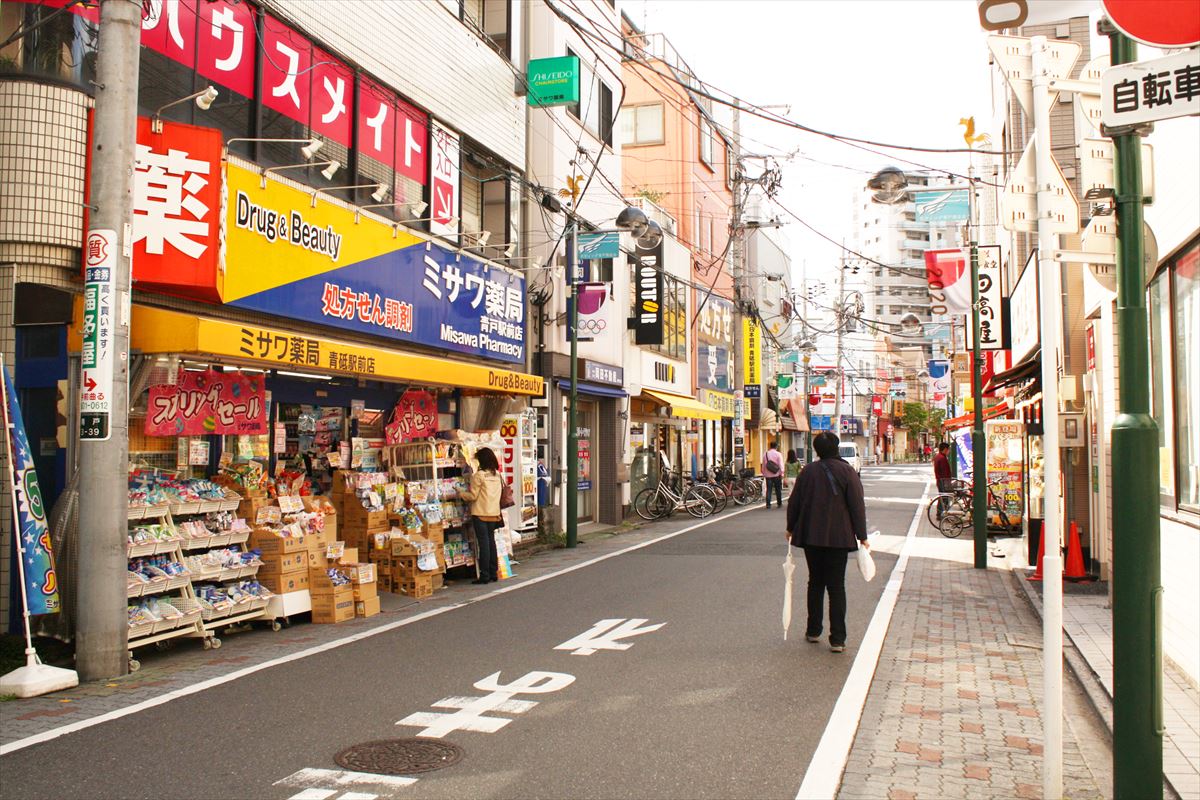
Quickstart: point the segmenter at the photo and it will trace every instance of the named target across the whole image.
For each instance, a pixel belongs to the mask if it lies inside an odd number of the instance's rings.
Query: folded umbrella
[[[789,542],[786,558],[782,565],[785,577],[783,610],[782,608],[782,620],[785,642],[789,631],[792,615],[792,599],[795,564],[793,560],[792,547]]]

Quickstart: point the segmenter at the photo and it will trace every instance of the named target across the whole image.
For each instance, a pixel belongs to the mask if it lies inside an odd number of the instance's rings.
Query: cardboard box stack
[[[339,623],[355,618],[355,603],[353,595],[353,587],[348,576],[336,567],[311,568],[309,573],[312,604],[312,622],[319,624]]]
[[[306,536],[287,529],[255,528],[250,534],[248,546],[261,552],[262,566],[258,569],[257,577],[260,583],[274,593],[281,594],[309,589],[310,543]]]
[[[370,559],[377,569],[377,582],[382,590],[402,594],[419,599],[430,596],[441,582],[445,567],[437,558],[438,546],[419,534],[393,531],[386,534],[378,534],[373,537]]]

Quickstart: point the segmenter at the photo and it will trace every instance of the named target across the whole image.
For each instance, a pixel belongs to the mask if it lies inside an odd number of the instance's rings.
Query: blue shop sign
[[[500,361],[523,363],[525,359],[525,279],[520,275],[450,251],[432,243],[422,242],[227,302],[233,306]]]

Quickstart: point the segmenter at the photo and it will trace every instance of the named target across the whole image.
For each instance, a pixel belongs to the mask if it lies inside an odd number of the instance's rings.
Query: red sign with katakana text
[[[263,434],[267,432],[265,387],[261,374],[250,376],[237,373],[222,373],[211,369],[200,372],[181,371],[178,384],[163,384],[150,387],[145,427],[146,434],[153,436],[192,436],[216,434]]]

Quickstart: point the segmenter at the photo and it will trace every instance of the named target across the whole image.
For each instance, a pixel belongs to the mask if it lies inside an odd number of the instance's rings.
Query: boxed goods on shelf
[[[308,569],[310,565],[310,557],[307,549],[288,553],[265,554],[260,557],[262,564],[260,568],[260,574],[268,574],[273,573],[277,574],[288,573]]]
[[[261,568],[257,576],[258,580],[262,584],[274,594],[285,594],[290,592],[305,591],[309,590],[309,573],[307,569],[283,573],[263,572]]]

